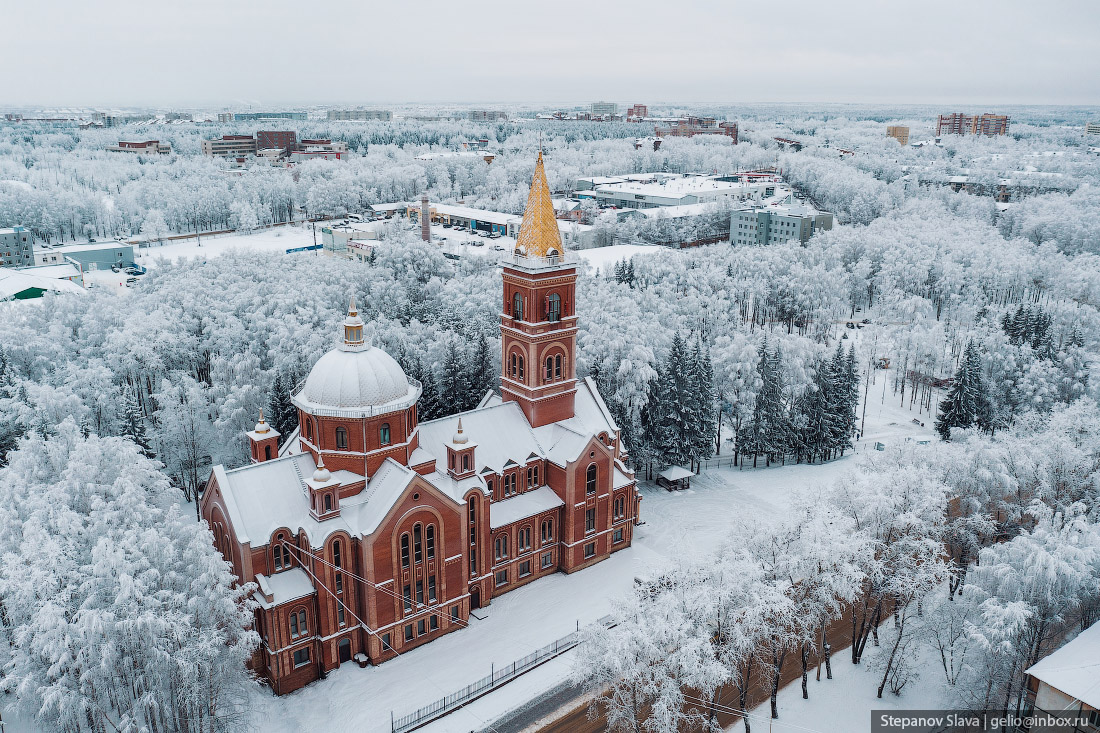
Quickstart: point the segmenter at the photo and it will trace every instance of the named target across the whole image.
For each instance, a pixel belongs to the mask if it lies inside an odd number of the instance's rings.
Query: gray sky
[[[1024,104],[1100,104],[1100,3],[1095,0],[922,0],[910,3],[837,0],[762,2],[691,0],[487,1],[289,0],[97,0],[0,0],[5,29],[0,40],[0,105],[59,105],[262,107],[280,104],[506,103],[563,104],[597,99],[669,103],[812,102]]]

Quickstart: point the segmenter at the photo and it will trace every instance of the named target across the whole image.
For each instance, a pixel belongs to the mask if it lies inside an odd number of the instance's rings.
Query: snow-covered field
[[[314,245],[313,232],[311,227],[296,225],[275,227],[256,231],[251,234],[240,233],[202,237],[201,243],[195,239],[181,240],[158,245],[154,242],[147,248],[134,249],[138,264],[154,268],[161,259],[171,262],[197,257],[204,258],[221,255],[231,251],[252,250],[265,253],[282,254],[288,249]],[[317,235],[320,244],[320,231]]]
[[[707,471],[694,479],[690,490],[671,494],[649,483],[642,485],[642,525],[637,528],[632,546],[598,565],[570,575],[554,575],[494,599],[484,620],[470,619],[470,626],[376,667],[361,669],[351,663],[297,692],[278,699],[264,689],[255,702],[252,726],[272,731],[325,730],[329,731],[388,730],[390,715],[402,716],[489,674],[492,664],[505,665],[610,612],[614,600],[630,591],[635,577],[691,553],[708,553],[722,544],[733,521],[763,520],[786,512],[796,491],[829,484],[842,474],[852,460],[850,456],[822,465],[794,465],[742,470],[728,467]],[[569,676],[572,654],[562,655],[475,702],[421,729],[430,733],[463,732],[478,729],[548,690]],[[899,407],[887,390],[884,403],[873,384],[867,412],[867,430],[856,451],[871,450],[876,440],[932,437],[930,427],[922,429],[911,422],[915,414]]]
[[[624,244],[590,249],[579,250],[575,253],[590,265],[593,269],[605,274],[620,261],[638,254],[651,254],[661,251],[677,251],[656,245]]]

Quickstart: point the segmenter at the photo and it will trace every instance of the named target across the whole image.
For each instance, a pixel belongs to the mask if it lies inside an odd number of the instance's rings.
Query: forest
[[[1012,136],[903,148],[882,135],[883,118],[872,111],[815,117],[784,108],[746,114],[739,146],[712,139],[668,139],[659,151],[633,149],[638,125],[546,122],[302,123],[298,135],[346,140],[358,156],[228,176],[198,152],[200,138],[247,129],[188,124],[155,130],[175,151],[154,160],[105,152],[120,132],[41,125],[0,125],[0,226],[23,224],[45,241],[212,230],[361,211],[368,205],[419,197],[521,213],[541,134],[552,189],[569,190],[577,177],[654,170],[710,172],[776,167],[801,194],[837,215],[838,225],[802,246],[665,248],[583,274],[578,281],[578,373],[598,383],[640,477],[667,465],[699,466],[714,455],[733,455],[743,468],[832,461],[851,449],[871,380],[888,380],[886,397],[933,419],[943,440],[860,456],[837,486],[801,497],[797,515],[763,528],[732,526],[727,549],[665,570],[652,591],[622,600],[616,629],[586,641],[581,683],[608,686],[607,719],[635,731],[641,709],[663,711],[648,729],[673,732],[682,724],[714,725],[718,690],[763,678],[775,687],[781,659],[821,653],[823,628],[849,608],[859,617],[853,663],[885,618],[894,618],[879,694],[904,689],[919,644],[933,644],[945,659],[944,680],[968,705],[1014,705],[1026,666],[1100,611],[1099,385],[1090,377],[1100,343],[1100,158],[1085,156],[1079,131],[1037,116],[1014,123]],[[125,298],[104,290],[0,305],[0,534],[10,538],[0,589],[13,656],[3,683],[41,725],[67,731],[127,729],[191,730],[183,721],[198,715],[207,730],[233,730],[247,695],[243,661],[251,644],[245,589],[234,589],[203,527],[190,520],[212,464],[247,462],[245,439],[262,409],[284,435],[294,428],[288,397],[333,341],[352,296],[373,340],[425,386],[420,415],[427,420],[473,406],[499,379],[500,271],[487,256],[451,260],[400,226],[390,228],[371,262],[242,253],[158,265]],[[1006,205],[907,177],[912,170],[1000,177],[1038,167],[1058,183]],[[487,136],[501,153],[494,162],[417,161],[416,155]],[[224,691],[214,706],[194,711],[171,702],[204,694],[200,682]],[[127,667],[129,693],[107,694],[103,666]],[[632,242],[640,233],[603,219],[603,244]],[[778,150],[773,138],[784,133],[814,142],[799,153]],[[143,634],[158,641],[142,655],[117,641]],[[628,675],[609,658],[624,647],[636,650]],[[134,608],[143,621],[112,630]],[[929,119],[887,118],[927,130]]]

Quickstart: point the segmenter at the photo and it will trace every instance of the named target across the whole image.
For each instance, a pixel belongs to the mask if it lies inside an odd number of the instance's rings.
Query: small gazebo
[[[656,481],[658,485],[663,487],[669,491],[681,490],[690,488],[690,478],[694,475],[691,471],[679,466],[672,466],[658,473]]]

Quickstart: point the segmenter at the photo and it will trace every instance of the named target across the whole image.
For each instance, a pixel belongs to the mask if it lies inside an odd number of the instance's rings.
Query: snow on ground
[[[204,258],[221,255],[231,251],[251,250],[282,255],[288,249],[314,245],[312,227],[294,225],[274,227],[256,231],[251,234],[239,233],[202,237],[200,242],[193,238],[168,242],[162,245],[153,242],[146,248],[135,249],[137,264],[148,267],[155,267],[162,258],[171,262],[197,257]],[[321,241],[318,231],[317,244]]]
[[[690,553],[707,553],[721,546],[735,518],[748,521],[779,516],[788,510],[796,491],[829,484],[851,465],[851,455],[823,465],[792,465],[758,469],[725,467],[710,470],[692,479],[692,489],[672,494],[648,482],[642,483],[641,526],[637,527],[631,547],[592,567],[576,573],[553,575],[493,599],[484,620],[471,618],[469,626],[378,666],[361,669],[349,663],[293,694],[278,699],[265,689],[255,703],[252,727],[275,731],[325,730],[329,731],[388,730],[390,715],[401,716],[490,674],[491,664],[506,665],[609,613],[614,600],[629,592],[636,577]],[[573,656],[567,653],[422,729],[428,733],[462,733],[479,728],[556,686],[569,675]],[[884,398],[878,391],[891,373],[878,372],[872,385],[867,414],[867,432],[855,451],[873,450],[875,440],[923,439],[932,435],[930,426],[923,429],[911,422],[916,414],[900,407],[888,388]]]
[[[766,702],[750,711],[750,728],[754,731],[771,731],[778,733],[834,732],[859,733],[871,730],[872,710],[948,709],[953,706],[940,664],[932,647],[925,645],[918,647],[915,666],[920,675],[904,687],[899,695],[894,695],[887,685],[880,700],[876,695],[883,673],[873,671],[874,661],[884,653],[889,653],[889,646],[894,638],[892,624],[888,620],[880,632],[882,646],[874,649],[869,642],[860,665],[853,665],[848,649],[837,653],[832,658],[833,680],[827,680],[823,668],[820,681],[815,681],[816,667],[810,670],[807,701],[802,699],[801,679],[797,678],[779,691],[777,698],[778,720],[770,719],[770,703]],[[735,732],[744,730],[743,721],[739,721],[726,730]]]
[[[656,245],[622,244],[590,249],[577,250],[576,254],[590,265],[594,269],[606,274],[609,268],[613,268],[615,264],[624,259],[628,259],[635,255],[642,254],[651,254],[661,251],[676,251],[669,248]]]

